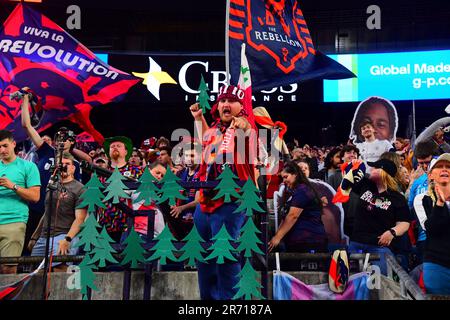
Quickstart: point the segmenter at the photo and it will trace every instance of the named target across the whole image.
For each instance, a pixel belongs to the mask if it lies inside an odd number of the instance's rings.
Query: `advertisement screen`
[[[328,55],[345,66],[356,74],[357,78],[341,80],[324,80],[324,102],[351,102],[363,100],[370,96],[382,96],[391,100],[411,100],[444,99],[450,98],[450,50],[441,50],[437,51],[428,51],[393,53]]]

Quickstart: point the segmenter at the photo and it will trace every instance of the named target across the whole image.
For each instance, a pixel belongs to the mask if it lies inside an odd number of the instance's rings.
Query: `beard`
[[[117,160],[120,158],[120,154],[119,151],[115,150],[114,150],[111,155],[111,158],[116,161]]]

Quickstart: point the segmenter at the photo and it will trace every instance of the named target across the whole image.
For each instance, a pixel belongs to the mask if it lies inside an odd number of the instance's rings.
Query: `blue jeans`
[[[197,263],[200,295],[202,300],[231,300],[237,292],[235,287],[238,282],[238,275],[241,269],[241,265],[239,257],[235,256],[239,260],[235,263],[226,259],[224,264],[217,264],[215,259],[207,261],[207,263]],[[224,204],[217,209],[212,214],[204,213],[200,210],[200,205],[197,205],[194,215],[194,222],[197,229],[202,238],[206,241],[210,241],[220,230],[224,224],[231,237],[237,240],[240,235],[240,231],[245,219],[244,213],[234,213],[238,206],[236,203]]]
[[[358,252],[367,253],[372,253],[379,254],[380,256],[380,260],[371,262],[374,265],[380,266],[380,270],[383,275],[387,275],[387,267],[386,256],[384,255],[388,254],[394,257],[394,255],[390,249],[386,247],[375,246],[375,245],[364,244],[356,242],[350,241],[349,245],[348,250],[351,253],[360,253]]]
[[[427,262],[423,262],[423,277],[427,295],[428,294],[445,295],[450,295],[450,269],[440,265],[433,263]]]
[[[41,236],[36,242],[31,252],[31,256],[45,256],[46,238],[47,237]],[[51,252],[52,246],[53,241],[53,255],[57,255],[59,247],[59,242],[65,238],[66,234],[61,234],[50,238],[49,252]],[[69,255],[77,255],[79,247],[75,248],[74,245],[79,241],[79,237],[74,237],[70,244]],[[52,267],[62,264],[61,262],[52,263]],[[67,265],[71,265],[73,263],[66,263]]]

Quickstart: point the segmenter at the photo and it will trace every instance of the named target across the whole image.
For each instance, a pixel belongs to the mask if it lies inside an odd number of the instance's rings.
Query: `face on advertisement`
[[[355,140],[353,142],[362,142],[365,140],[358,128],[361,128],[361,124],[365,121],[369,121],[373,124],[375,139],[382,140],[395,141],[398,122],[397,113],[394,106],[386,99],[378,97],[371,97],[360,104],[355,113],[350,138]]]
[[[371,108],[368,108],[365,114],[365,118],[370,120],[373,124],[375,131],[375,135],[376,139],[381,140],[390,140],[390,133],[391,131],[389,118],[388,113],[386,107],[378,103],[372,104]]]

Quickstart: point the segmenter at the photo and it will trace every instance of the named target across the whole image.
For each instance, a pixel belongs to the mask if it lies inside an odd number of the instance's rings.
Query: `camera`
[[[73,131],[70,130],[65,127],[61,127],[59,131],[55,134],[55,138],[53,139],[57,142],[55,143],[63,143],[67,140],[71,140],[71,141],[75,142],[76,138],[76,137]]]
[[[40,119],[42,116],[43,111],[39,100],[37,96],[30,90],[19,89],[18,91],[11,93],[9,97],[10,101],[15,101],[19,102],[23,99],[25,95],[29,95],[29,100],[31,107],[30,121],[32,126],[35,127],[39,125]]]
[[[27,94],[27,93],[22,90],[21,90],[11,93],[9,97],[10,101],[14,100],[14,101],[18,102],[23,99],[24,95]]]

